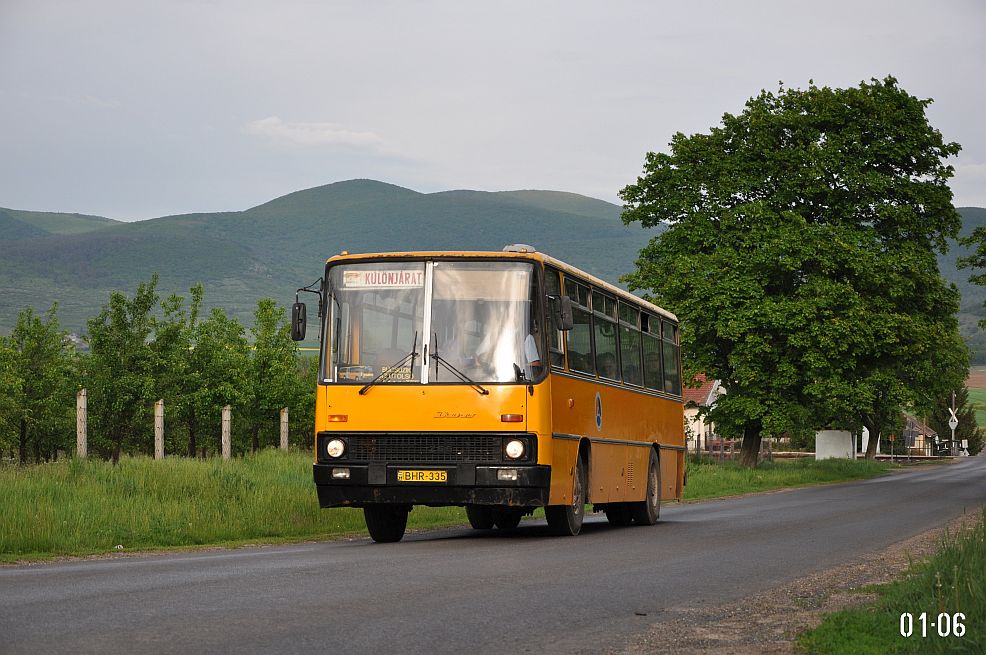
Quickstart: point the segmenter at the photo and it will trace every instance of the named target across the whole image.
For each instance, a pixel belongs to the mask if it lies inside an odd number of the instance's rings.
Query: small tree
[[[141,283],[131,299],[121,292],[114,292],[97,317],[88,321],[88,338],[90,352],[85,362],[85,379],[90,398],[89,407],[95,448],[108,452],[115,464],[125,448],[150,453],[153,447],[151,421],[156,388],[157,356],[148,341],[155,327],[155,320],[151,313],[158,301],[156,290],[158,278],[155,274],[148,283]]]
[[[192,400],[201,383],[201,377],[193,364],[196,326],[205,288],[199,284],[190,289],[191,304],[186,310],[184,297],[173,294],[161,303],[162,318],[156,321],[152,346],[155,356],[155,395],[165,400],[166,411],[173,417],[176,424],[188,427],[190,422],[194,426],[194,409]],[[189,430],[189,456],[195,456],[194,427]]]
[[[220,437],[222,407],[229,405],[245,410],[249,392],[249,346],[246,339],[244,327],[234,318],[229,318],[220,308],[214,308],[208,318],[194,326],[194,345],[189,371],[189,376],[196,381],[187,400],[185,418],[189,440],[189,454],[194,456],[201,435],[213,435],[217,450]]]
[[[60,329],[57,318],[57,305],[53,305],[43,319],[28,308],[20,313],[15,327],[10,336],[8,346],[13,353],[12,364],[16,372],[14,379],[20,381],[15,392],[7,401],[13,405],[13,418],[17,425],[19,460],[24,465],[31,455],[35,461],[54,457],[58,449],[68,448],[71,433],[73,397],[77,384],[75,371],[76,361],[74,349],[67,341],[67,333]]]
[[[0,336],[0,453],[15,449],[18,444],[19,404],[18,399],[22,392],[23,382],[17,363],[17,353],[5,337]]]
[[[273,425],[277,420],[279,411],[282,407],[291,405],[297,392],[296,375],[296,348],[290,337],[290,326],[286,320],[284,308],[278,306],[273,299],[265,298],[258,302],[254,324],[250,331],[253,338],[253,349],[250,360],[247,384],[247,401],[245,412],[253,451],[260,449],[260,433],[263,427]]]
[[[967,440],[970,454],[976,455],[982,450],[983,442],[981,431],[977,424],[975,409],[970,405],[968,397],[968,389],[964,386],[958,386],[954,391],[954,402],[958,423],[955,433],[955,439],[959,441]],[[930,427],[937,432],[940,438],[950,439],[952,434],[949,423],[953,401],[951,392],[937,398],[928,421]]]

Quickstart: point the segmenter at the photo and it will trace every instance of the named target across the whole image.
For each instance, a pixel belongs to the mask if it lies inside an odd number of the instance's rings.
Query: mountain
[[[79,234],[101,229],[119,222],[105,217],[77,214],[29,211],[4,208],[0,208],[0,241],[34,238],[51,234]]]
[[[19,311],[28,305],[43,311],[57,300],[63,327],[82,334],[86,320],[96,314],[114,288],[129,292],[156,272],[161,275],[160,293],[183,292],[200,280],[206,286],[206,307],[219,306],[249,324],[258,298],[269,295],[285,305],[293,300],[294,290],[321,276],[325,259],[341,251],[368,252],[399,250],[500,250],[506,243],[527,243],[613,283],[632,270],[638,253],[658,231],[622,225],[619,206],[576,194],[536,190],[485,192],[462,190],[426,194],[373,180],[350,180],[291,193],[244,211],[178,215],[128,223],[92,216],[0,209],[0,333],[9,332]],[[943,276],[958,286],[962,294],[961,330],[978,363],[986,363],[986,334],[976,326],[985,315],[986,288],[968,283],[969,271],[956,269],[956,258],[969,252],[952,242],[949,252],[938,259]],[[986,222],[986,208],[960,208],[964,235]]]
[[[17,218],[29,212],[19,212],[9,221],[0,213],[0,333],[9,331],[19,311],[27,305],[43,310],[58,300],[60,320],[67,329],[83,332],[86,319],[96,314],[113,288],[129,291],[158,272],[161,293],[184,292],[199,280],[206,285],[206,305],[219,306],[249,323],[257,299],[268,294],[285,305],[293,299],[294,290],[320,277],[325,259],[341,251],[364,252],[399,250],[500,250],[506,243],[525,242],[612,282],[632,270],[637,254],[654,232],[622,225],[619,206],[571,193],[532,190],[503,192],[453,191],[427,194],[371,180],[351,180],[292,193],[244,211],[170,216],[131,223],[99,221],[97,217],[81,217],[73,224],[63,217],[59,233],[35,211],[33,224]],[[80,231],[83,219],[94,229]]]
[[[967,281],[971,274],[970,269],[957,269],[957,259],[972,254],[972,249],[950,242],[948,254],[938,257],[939,268],[944,278],[956,284],[961,294],[961,307],[958,316],[962,336],[970,348],[973,364],[979,365],[986,364],[986,333],[978,327],[978,322],[986,317],[986,309],[983,304],[986,300],[986,287],[973,284]],[[963,219],[962,236],[967,236],[976,228],[986,224],[986,209],[974,207],[957,208]]]

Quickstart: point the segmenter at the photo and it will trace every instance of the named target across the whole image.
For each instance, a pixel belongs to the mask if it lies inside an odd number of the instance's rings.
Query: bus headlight
[[[339,439],[330,439],[326,445],[326,452],[329,457],[334,458],[339,458],[345,453],[345,443]]]
[[[524,442],[520,440],[515,439],[509,441],[506,445],[504,451],[508,458],[517,460],[522,457],[525,453],[526,448]]]

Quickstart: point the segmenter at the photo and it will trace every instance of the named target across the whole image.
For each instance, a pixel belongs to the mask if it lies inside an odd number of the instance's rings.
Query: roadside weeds
[[[941,526],[896,543],[881,551],[864,555],[849,563],[805,576],[784,585],[730,604],[712,607],[683,607],[665,610],[672,618],[652,625],[644,632],[630,638],[623,647],[612,650],[610,654],[639,655],[658,653],[673,655],[695,655],[714,652],[718,655],[794,655],[800,652],[795,643],[799,634],[818,625],[826,614],[876,600],[877,594],[870,590],[871,586],[893,581],[913,562],[928,558],[938,551],[943,533],[956,534],[978,523],[983,515],[978,510],[963,514]]]

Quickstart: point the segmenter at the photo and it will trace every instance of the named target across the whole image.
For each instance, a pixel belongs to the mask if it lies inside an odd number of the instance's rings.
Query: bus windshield
[[[329,313],[325,343],[330,345],[322,381],[343,384],[439,383],[519,383],[537,379],[544,371],[541,359],[543,348],[536,309],[536,279],[530,262],[440,260],[341,264],[329,269]]]

